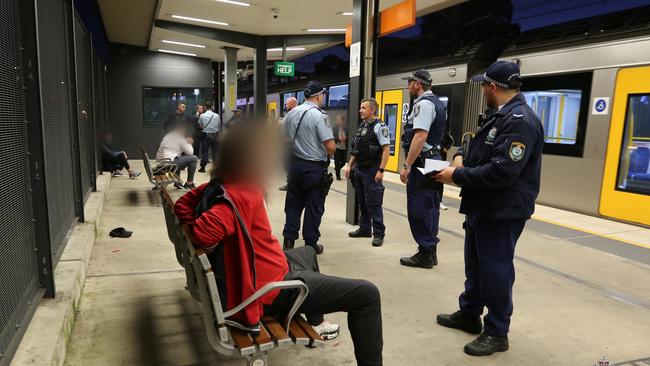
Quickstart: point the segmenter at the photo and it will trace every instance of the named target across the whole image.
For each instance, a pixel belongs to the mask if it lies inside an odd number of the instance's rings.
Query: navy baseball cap
[[[315,81],[309,81],[306,86],[304,93],[305,97],[308,98],[322,93],[327,94],[330,92],[319,83]]]
[[[402,80],[406,80],[410,81],[413,80],[429,86],[431,85],[433,81],[431,76],[429,72],[424,69],[420,69],[406,76],[402,76]]]
[[[485,82],[492,83],[502,88],[509,89],[514,89],[518,88],[522,85],[522,81],[520,73],[520,69],[518,65],[512,62],[506,61],[496,61],[486,69],[485,73],[473,76],[471,80],[475,82]]]

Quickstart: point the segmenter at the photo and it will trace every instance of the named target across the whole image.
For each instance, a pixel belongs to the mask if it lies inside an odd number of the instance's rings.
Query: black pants
[[[347,157],[347,150],[345,149],[339,149],[337,148],[335,152],[334,159],[335,157],[335,172],[337,179],[340,179],[340,172],[343,167],[346,163]]]
[[[203,133],[201,137],[200,145],[201,155],[201,160],[200,165],[203,170],[211,158],[213,161],[216,155],[217,143],[217,139],[216,134],[209,134]]]
[[[130,166],[128,162],[128,160],[125,154],[121,153],[116,156],[112,158],[110,165],[112,167],[111,171],[120,170],[124,168],[128,170],[130,170]]]
[[[378,288],[373,284],[365,280],[350,279],[324,275],[319,272],[316,251],[310,247],[301,247],[285,252],[289,264],[290,272],[285,276],[285,280],[299,280],[305,283],[309,289],[309,293],[298,312],[305,314],[310,324],[317,325],[323,322],[323,314],[343,311],[348,313],[348,326],[353,342],[358,366],[382,366],[383,341],[380,294]],[[282,290],[272,305],[265,310],[267,314],[277,316],[279,309],[288,309],[290,304],[294,297],[295,292],[291,290]]]

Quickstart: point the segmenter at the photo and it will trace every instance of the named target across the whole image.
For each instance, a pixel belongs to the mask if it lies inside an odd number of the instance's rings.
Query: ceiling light
[[[306,29],[307,32],[344,32],[347,30],[343,28],[313,28],[311,29]]]
[[[188,56],[197,56],[196,54],[183,52],[168,50],[162,49],[158,49],[159,52],[175,54],[183,55]]]
[[[307,49],[304,47],[288,47],[287,46],[286,51],[303,51]],[[266,50],[268,51],[275,52],[284,50],[280,47],[281,48],[272,48]]]
[[[340,14],[338,15],[347,16],[352,16],[353,14],[353,12],[341,12],[337,14]]]
[[[230,25],[228,23],[210,20],[189,17],[177,15],[172,15],[171,17],[173,18],[198,22],[213,24],[218,25],[226,26]]]
[[[243,2],[239,1],[229,0],[215,0],[218,2],[230,4],[235,5],[243,6],[247,7],[251,5],[250,3]]]
[[[166,40],[162,40],[162,43],[172,44],[176,45],[180,45],[184,46],[200,48],[206,48],[206,46],[204,45],[194,44],[181,42],[175,41]]]

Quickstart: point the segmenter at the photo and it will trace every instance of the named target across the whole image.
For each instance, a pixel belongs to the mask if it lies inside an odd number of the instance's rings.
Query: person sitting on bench
[[[266,209],[265,190],[270,179],[277,170],[276,164],[279,160],[279,139],[273,127],[258,121],[246,124],[237,124],[224,134],[212,173],[210,182],[188,192],[175,203],[175,211],[181,223],[189,225],[192,243],[208,252],[221,290],[225,287],[222,299],[225,311],[231,309],[269,282],[300,279],[309,289],[309,293],[299,310],[318,333],[326,337],[329,332],[339,328],[323,321],[323,315],[341,311],[348,312],[348,325],[354,346],[357,364],[363,366],[381,366],[383,345],[380,294],[378,288],[368,281],[335,277],[320,273],[315,252],[310,246],[283,252],[280,243],[273,235]],[[280,290],[265,295],[232,318],[253,333],[262,316],[285,316],[295,293],[291,290]],[[235,210],[223,199],[224,195],[234,204]],[[252,240],[247,240],[246,231]]]
[[[187,168],[187,180],[185,184],[175,183],[174,186],[179,189],[181,188],[192,189],[196,187],[193,181],[198,160],[194,154],[193,145],[193,141],[191,137],[186,137],[187,127],[185,123],[178,123],[173,126],[171,131],[166,134],[162,140],[156,155],[156,160],[160,163],[170,161],[178,166],[179,171]]]
[[[124,176],[123,169],[127,170],[129,179],[135,179],[142,173],[136,170],[132,170],[128,161],[128,156],[126,152],[115,150],[112,146],[112,141],[113,137],[111,132],[107,132],[103,134],[102,143],[102,170],[111,172],[113,176]]]

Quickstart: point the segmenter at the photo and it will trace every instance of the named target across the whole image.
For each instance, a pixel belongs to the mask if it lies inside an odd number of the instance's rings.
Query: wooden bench
[[[171,184],[183,184],[178,174],[178,166],[171,161],[162,163],[158,163],[152,167],[151,160],[142,145],[140,148],[142,155],[145,170],[149,180],[154,186],[154,191],[164,186]]]
[[[186,288],[195,300],[199,303],[209,344],[218,353],[227,356],[241,357],[246,360],[248,366],[268,366],[267,356],[269,352],[286,345],[293,344],[314,347],[323,347],[325,342],[297,311],[308,294],[308,287],[302,282],[297,280],[272,282],[257,290],[254,294],[232,309],[227,312],[222,308],[217,284],[213,269],[207,255],[202,249],[194,248],[190,240],[189,228],[180,223],[174,212],[174,203],[165,187],[161,186],[160,191],[169,239],[174,245],[177,259],[180,265],[185,268],[187,284]],[[239,312],[267,293],[281,289],[298,289],[298,295],[288,312],[287,318],[281,322],[271,317],[264,317],[261,322],[261,331],[257,335],[248,333],[233,326],[228,318]]]

